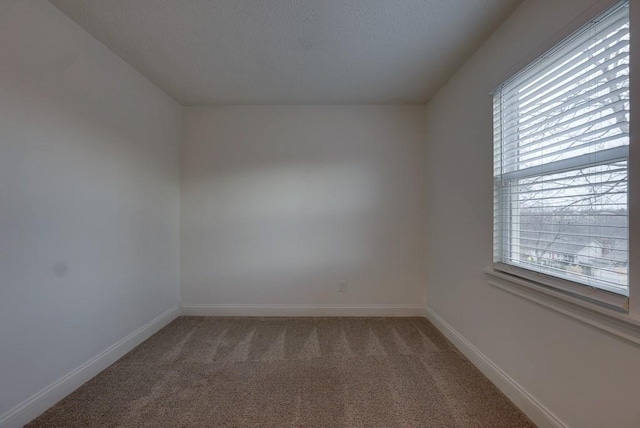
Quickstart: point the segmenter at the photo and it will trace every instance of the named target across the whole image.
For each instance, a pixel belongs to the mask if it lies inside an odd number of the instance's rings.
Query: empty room
[[[639,0],[0,0],[0,428],[264,427],[640,428],[640,17]]]

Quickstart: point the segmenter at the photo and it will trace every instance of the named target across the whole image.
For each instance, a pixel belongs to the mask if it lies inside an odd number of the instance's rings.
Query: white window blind
[[[628,295],[628,184],[627,180],[630,108],[629,91],[629,15],[628,2],[620,2],[617,6],[593,20],[549,52],[499,87],[494,93],[494,261],[497,266],[506,265],[555,277],[619,294]]]

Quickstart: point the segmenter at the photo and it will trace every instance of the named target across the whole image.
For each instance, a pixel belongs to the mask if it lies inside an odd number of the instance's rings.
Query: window
[[[494,267],[501,270],[575,293],[605,296],[628,296],[629,239],[628,226],[628,182],[627,178],[629,147],[629,6],[626,0],[595,19],[499,87],[494,93]]]

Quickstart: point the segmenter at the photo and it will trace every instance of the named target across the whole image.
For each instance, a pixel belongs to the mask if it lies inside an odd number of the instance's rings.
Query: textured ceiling
[[[424,103],[501,21],[519,4],[520,0],[96,0],[49,0],[57,7],[183,105],[260,104],[419,103]]]

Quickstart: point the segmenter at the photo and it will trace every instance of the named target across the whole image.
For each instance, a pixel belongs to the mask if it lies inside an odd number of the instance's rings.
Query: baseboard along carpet
[[[180,317],[32,422],[26,427],[332,427],[469,427],[514,428],[535,426],[424,318],[276,318]]]

